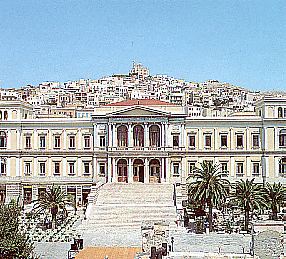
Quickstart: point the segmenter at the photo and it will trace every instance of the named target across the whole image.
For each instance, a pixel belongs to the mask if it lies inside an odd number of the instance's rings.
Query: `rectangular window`
[[[99,163],[99,176],[101,177],[105,177],[105,163]]]
[[[242,148],[243,146],[243,135],[242,134],[238,134],[236,137],[237,144],[236,142],[237,145],[237,148]]]
[[[239,176],[243,176],[243,163],[239,163],[241,162],[237,163],[236,168],[236,175]]]
[[[100,136],[100,147],[105,147],[106,145],[106,141],[105,136]]]
[[[210,148],[211,146],[211,135],[205,135],[205,146],[206,148]]]
[[[25,169],[24,170],[25,176],[30,176],[31,174],[31,162],[25,162]]]
[[[282,147],[286,147],[286,133],[280,133],[279,136],[279,146]]]
[[[179,176],[179,163],[173,163],[173,175],[175,176]]]
[[[75,163],[73,162],[69,162],[69,175],[75,175]]]
[[[84,162],[84,175],[89,175],[90,173],[90,163],[88,162]]]
[[[221,147],[226,148],[227,146],[227,135],[221,135]]]
[[[179,147],[179,135],[174,135],[173,138],[173,147]]]
[[[46,172],[46,166],[45,162],[40,162],[39,167],[40,165],[40,176],[45,176]]]
[[[45,149],[46,147],[46,137],[44,136],[40,136],[40,149]]]
[[[195,135],[190,135],[189,138],[189,147],[191,148],[195,148]]]
[[[84,148],[86,149],[90,149],[90,136],[84,136]]]
[[[260,164],[258,162],[254,162],[256,163],[253,163],[253,170],[252,175],[255,176],[259,176],[259,170]]]
[[[221,172],[226,175],[228,175],[229,174],[228,169],[228,163],[226,162],[221,162]]]
[[[194,162],[190,162],[189,165],[189,173],[188,174],[189,176],[194,174],[195,173],[196,163]]]
[[[257,134],[253,134],[252,137],[252,147],[254,148],[258,148],[259,146],[259,135]]]
[[[26,149],[31,149],[31,136],[26,136],[26,140],[25,138],[26,142],[25,140],[26,144]]]
[[[54,148],[59,149],[60,147],[60,136],[55,136],[54,139]]]
[[[60,175],[60,162],[55,162],[54,165],[54,175]]]
[[[73,136],[69,136],[69,149],[75,149],[75,136],[71,135]]]

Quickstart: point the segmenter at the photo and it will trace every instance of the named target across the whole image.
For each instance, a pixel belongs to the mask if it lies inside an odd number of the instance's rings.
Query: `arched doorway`
[[[133,163],[133,181],[136,182],[142,182],[143,184],[144,180],[144,162],[140,159],[135,159]]]
[[[144,147],[144,128],[140,125],[136,125],[133,129],[133,135],[134,147]]]
[[[150,182],[156,183],[160,183],[161,181],[161,176],[160,163],[158,159],[152,159],[149,164],[149,176]]]
[[[117,128],[117,135],[118,147],[127,147],[128,145],[128,130],[126,126],[124,125],[122,125]]]
[[[127,161],[123,159],[120,159],[117,164],[117,168],[118,182],[128,182],[128,172]]]
[[[159,147],[160,145],[160,129],[158,125],[152,125],[149,129],[149,135],[150,147]]]

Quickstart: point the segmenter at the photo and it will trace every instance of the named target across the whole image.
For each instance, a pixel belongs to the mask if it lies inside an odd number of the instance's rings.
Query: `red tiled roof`
[[[173,104],[168,102],[152,99],[134,99],[130,100],[126,100],[119,102],[111,103],[104,106],[134,106],[136,105],[149,106],[159,105],[158,106],[175,105]]]

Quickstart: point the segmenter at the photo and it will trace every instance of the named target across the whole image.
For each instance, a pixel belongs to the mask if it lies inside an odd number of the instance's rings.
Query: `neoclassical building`
[[[286,99],[268,97],[256,103],[256,112],[244,112],[233,114],[227,117],[187,117],[187,108],[156,100],[129,100],[95,108],[91,118],[54,118],[36,119],[33,114],[33,107],[21,102],[0,102],[0,166],[0,201],[3,202],[20,196],[25,204],[36,198],[40,191],[54,183],[59,185],[68,193],[72,194],[76,197],[78,204],[86,203],[92,185],[98,182],[123,182],[162,183],[166,182],[175,183],[185,183],[187,177],[192,176],[194,167],[205,160],[221,164],[221,169],[231,181],[246,178],[255,178],[257,182],[281,182],[285,185],[286,169]]]

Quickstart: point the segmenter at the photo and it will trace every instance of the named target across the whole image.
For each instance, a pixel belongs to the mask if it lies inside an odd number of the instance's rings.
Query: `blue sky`
[[[80,78],[97,78],[115,73],[128,73],[134,59],[150,68],[151,74],[165,74],[190,81],[203,81],[209,79],[215,79],[256,90],[286,90],[286,0],[202,0],[198,1],[136,0],[93,0],[1,0],[0,5],[0,87],[18,87],[28,84],[37,84],[43,81],[61,81],[76,80]]]

